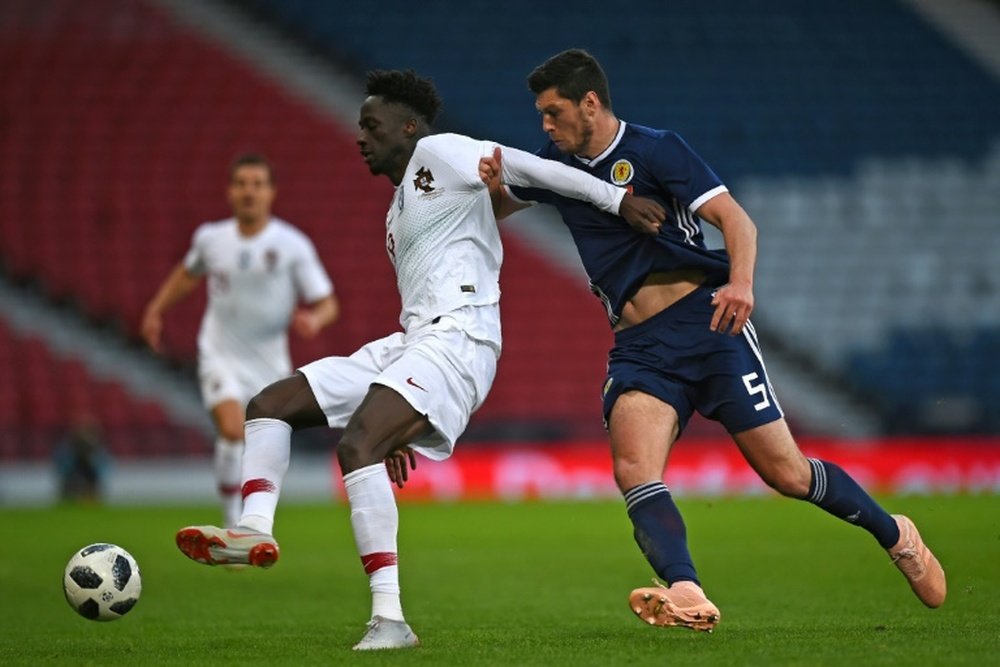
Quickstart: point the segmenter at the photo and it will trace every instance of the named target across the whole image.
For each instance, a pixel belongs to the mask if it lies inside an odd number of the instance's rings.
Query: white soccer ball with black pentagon
[[[64,592],[69,605],[82,616],[90,620],[109,621],[120,618],[130,611],[138,601],[142,588],[140,571],[135,559],[124,549],[114,544],[96,543],[87,546],[75,553],[66,566],[64,577]]]

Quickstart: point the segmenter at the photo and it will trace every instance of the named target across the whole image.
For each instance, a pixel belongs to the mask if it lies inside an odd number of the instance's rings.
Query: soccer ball
[[[120,618],[130,611],[139,599],[142,586],[139,568],[134,558],[124,549],[114,544],[96,543],[87,546],[75,553],[66,566],[63,580],[65,597],[72,608],[82,616],[90,620],[109,621]]]

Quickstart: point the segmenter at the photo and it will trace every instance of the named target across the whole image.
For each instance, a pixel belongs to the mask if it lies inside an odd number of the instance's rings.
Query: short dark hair
[[[399,70],[375,70],[368,73],[366,91],[367,95],[381,97],[387,102],[405,105],[422,117],[429,124],[433,123],[442,104],[441,100],[431,79],[419,77],[412,69],[403,71]]]
[[[583,49],[569,49],[553,56],[534,69],[528,77],[528,87],[536,95],[554,87],[560,96],[571,100],[578,104],[589,91],[594,91],[601,103],[608,109],[612,107],[607,77],[597,60]]]
[[[230,181],[232,181],[238,169],[245,166],[258,166],[263,167],[267,170],[270,183],[273,185],[275,181],[274,172],[272,167],[268,160],[262,155],[258,153],[249,152],[238,155],[231,163],[229,170]]]

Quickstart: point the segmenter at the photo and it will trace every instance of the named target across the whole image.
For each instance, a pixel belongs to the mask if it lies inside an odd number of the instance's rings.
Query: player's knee
[[[657,474],[646,469],[646,466],[642,465],[640,461],[624,456],[615,456],[613,463],[613,471],[616,484],[623,493],[628,490],[636,486],[657,478]]]
[[[276,414],[277,410],[275,404],[265,389],[249,400],[246,409],[246,420],[266,418],[281,418]]]
[[[337,456],[343,475],[377,462],[377,459],[373,459],[372,449],[368,444],[361,429],[349,427],[342,436],[337,446]]]

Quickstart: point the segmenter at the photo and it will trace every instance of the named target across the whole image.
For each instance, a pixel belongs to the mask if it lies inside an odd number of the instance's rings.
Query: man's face
[[[585,102],[587,97],[579,104],[558,94],[557,90],[554,86],[537,95],[535,105],[542,118],[542,129],[563,153],[572,154],[586,154],[593,134],[593,115],[587,113]]]
[[[243,165],[236,168],[233,173],[228,192],[229,201],[236,218],[242,221],[255,221],[269,217],[275,194],[275,189],[271,181],[269,168],[262,165]]]
[[[409,119],[403,108],[399,105],[385,102],[381,97],[371,96],[366,99],[360,108],[359,131],[356,140],[361,154],[373,175],[385,174],[391,177],[395,171],[399,171],[401,163],[405,169],[405,159],[408,159],[405,128]]]

